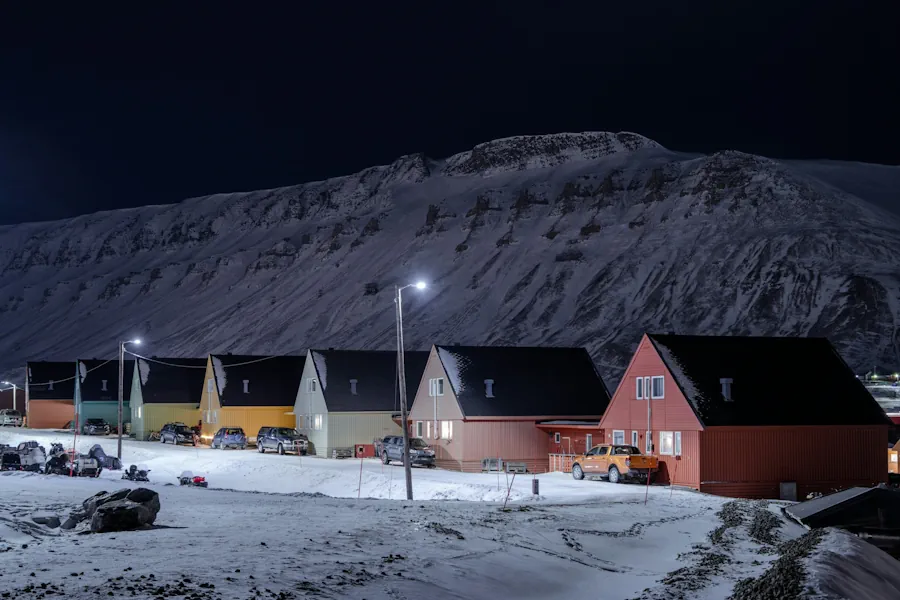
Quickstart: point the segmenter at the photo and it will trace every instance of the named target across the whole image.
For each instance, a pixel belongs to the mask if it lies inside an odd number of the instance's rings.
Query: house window
[[[444,395],[444,378],[435,378],[429,380],[430,386],[429,396],[433,397],[442,396]]]
[[[648,430],[645,433],[645,454],[652,454],[653,450],[652,443],[652,432]]]
[[[427,439],[432,439],[432,432],[431,434],[432,423],[433,422],[429,421],[427,422],[426,423],[426,435]]]
[[[416,433],[415,436],[420,438],[424,437],[424,425],[423,421],[417,421],[415,425],[416,429],[415,428]]]
[[[632,431],[631,434],[631,445],[635,447],[639,447],[639,432],[637,431]]]
[[[555,432],[557,433],[554,433],[554,443],[556,444],[560,444],[561,442],[561,435],[559,432]]]
[[[659,455],[674,455],[674,433],[663,431],[660,432],[659,451]]]
[[[613,444],[621,445],[625,445],[625,434],[624,430],[613,430]]]
[[[585,440],[585,452],[589,452],[593,446],[593,438],[592,434],[587,434]]]
[[[644,399],[651,399],[651,377],[643,377],[644,385]]]
[[[636,400],[643,400],[643,377],[637,377],[635,381],[636,381]]]
[[[207,380],[207,393],[211,395],[214,391],[214,380],[211,378]]]
[[[305,429],[305,417],[302,415],[298,415],[297,418],[297,429]]]
[[[448,440],[452,439],[452,421],[441,421],[441,437]]]
[[[308,378],[308,392],[311,393],[316,392],[317,388],[317,383],[316,379],[312,378]]]
[[[651,379],[651,399],[660,399],[664,398],[664,376],[653,376]]]
[[[137,409],[137,418],[142,418],[142,406],[138,406]]]
[[[318,431],[323,429],[323,414],[317,414],[313,416],[313,429]]]
[[[243,393],[248,395],[249,391],[249,380],[243,380]]]

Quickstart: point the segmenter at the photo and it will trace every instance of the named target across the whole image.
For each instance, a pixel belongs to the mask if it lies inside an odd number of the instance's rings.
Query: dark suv
[[[183,423],[169,423],[164,425],[160,432],[160,439],[161,443],[165,443],[170,442],[174,444],[190,444],[197,447],[197,436],[193,430]]]
[[[108,435],[111,431],[110,426],[103,419],[97,418],[86,419],[83,429],[83,435]]]
[[[409,452],[411,465],[421,465],[431,467],[435,466],[435,453],[422,438],[409,438],[410,448]],[[382,439],[378,447],[383,464],[388,464],[392,461],[403,462],[403,448],[404,440],[402,436],[387,436]]]
[[[300,455],[306,455],[308,450],[308,437],[294,429],[282,427],[261,427],[257,435],[256,443],[259,452],[263,453],[267,450],[275,450],[282,455],[286,453],[296,453]]]

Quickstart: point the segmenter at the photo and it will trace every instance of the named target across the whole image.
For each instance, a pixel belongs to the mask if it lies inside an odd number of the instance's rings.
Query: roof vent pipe
[[[357,386],[358,380],[356,379],[350,379],[350,386],[351,394],[353,395],[357,395]]]
[[[249,392],[249,380],[243,380],[243,393],[248,394]]]
[[[726,402],[733,402],[732,391],[733,378],[721,378],[720,382],[722,386],[722,394]]]
[[[485,389],[485,393],[487,398],[494,398],[493,389],[494,379],[486,379],[484,380],[486,391]]]

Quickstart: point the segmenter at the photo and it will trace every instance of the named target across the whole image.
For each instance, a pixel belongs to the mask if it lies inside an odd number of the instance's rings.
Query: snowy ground
[[[574,481],[563,475],[541,476],[541,497],[531,497],[531,479],[516,483],[510,508],[503,511],[495,475],[462,474],[436,470],[414,470],[414,487],[419,501],[402,501],[402,469],[364,460],[361,500],[356,499],[361,462],[265,455],[250,451],[219,451],[126,441],[124,463],[143,462],[152,468],[150,486],[161,494],[162,508],[154,530],[113,534],[73,535],[33,524],[31,515],[49,512],[63,515],[93,493],[129,486],[113,471],[96,480],[17,473],[0,474],[0,597],[29,599],[55,597],[78,599],[105,597],[152,598],[191,596],[196,599],[269,598],[441,599],[446,598],[559,598],[575,594],[614,599],[728,598],[737,581],[762,575],[779,556],[778,543],[797,538],[803,530],[784,521],[776,503],[737,501],[659,487],[651,488],[646,506],[642,486]],[[170,485],[184,468],[207,475],[215,489],[191,489]],[[36,438],[47,447],[57,433],[0,430],[0,444]],[[832,554],[804,558],[811,569],[825,570]],[[832,590],[835,578],[818,577],[817,588]],[[114,440],[102,441],[107,453],[114,453]],[[890,570],[894,563],[879,563],[874,572]],[[78,446],[85,449],[98,440],[88,438]],[[898,597],[869,594],[860,598]]]

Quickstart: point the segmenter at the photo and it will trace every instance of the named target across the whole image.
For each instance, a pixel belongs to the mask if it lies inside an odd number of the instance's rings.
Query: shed
[[[414,431],[434,447],[438,466],[465,471],[480,471],[485,458],[524,463],[530,472],[544,472],[548,470],[553,431],[536,425],[541,422],[560,421],[599,422],[609,402],[609,393],[588,352],[582,348],[479,346],[433,346],[410,413]]]
[[[660,458],[659,480],[725,496],[796,499],[814,492],[824,493],[851,487],[876,485],[886,481],[885,446],[890,423],[881,408],[826,338],[788,337],[692,336],[647,334],[642,339],[601,422],[608,443],[628,442]],[[815,373],[816,377],[796,377],[797,373]]]
[[[264,426],[283,427],[294,427],[293,409],[305,362],[305,356],[259,356],[221,354],[208,356],[204,379],[205,383],[200,392],[201,438],[208,443],[220,427],[241,427],[250,441],[254,442],[259,429]]]
[[[75,417],[74,399],[75,395],[76,361],[34,361],[26,363],[26,397],[27,413],[26,423],[28,427],[39,429],[58,429],[66,427]]]
[[[329,458],[334,450],[373,445],[374,439],[403,433],[400,422],[393,417],[400,409],[399,399],[397,353],[392,351],[310,349],[305,364],[302,384],[297,393],[294,409],[297,429],[306,434],[310,442],[310,453]],[[428,358],[428,352],[409,351],[404,354],[407,390],[407,402],[411,402],[417,389]]]
[[[147,441],[151,432],[158,431],[167,423],[182,422],[192,427],[200,423],[200,403],[207,358],[153,358],[137,358],[131,383],[130,406],[132,428],[131,433],[138,440]]]

